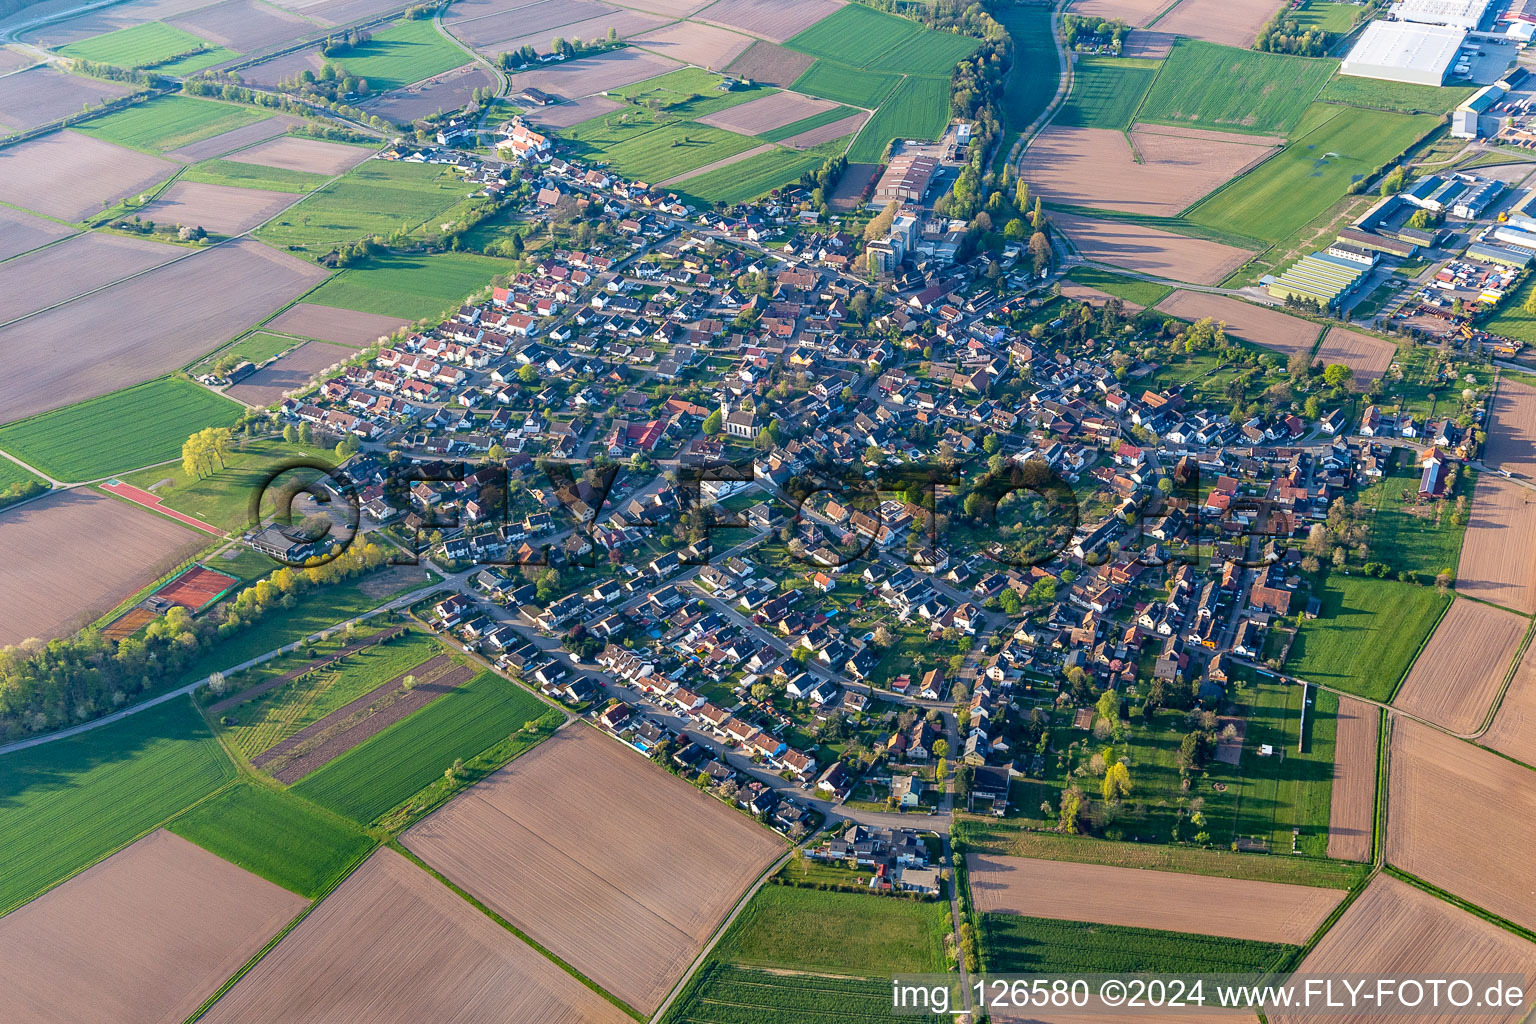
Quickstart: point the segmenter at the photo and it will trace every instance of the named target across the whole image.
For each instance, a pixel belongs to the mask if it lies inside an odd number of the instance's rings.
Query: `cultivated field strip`
[[[89,232],[0,264],[0,323],[6,323],[188,255],[189,250],[173,245],[129,236]]]
[[[15,209],[0,207],[0,260],[4,260],[74,234],[77,229]]]
[[[1298,970],[1304,977],[1334,974],[1428,978],[1445,976],[1448,971],[1459,973],[1531,973],[1536,970],[1536,948],[1519,937],[1389,875],[1379,874],[1305,959]],[[1342,1013],[1338,1010],[1303,1011],[1272,1008],[1265,1013],[1271,1024],[1375,1024],[1384,1017],[1372,1006],[1357,1013]],[[1524,1007],[1500,1013],[1491,1012],[1470,1017],[1451,1013],[1414,1015],[1411,1019],[1424,1024],[1450,1024],[1471,1019],[1483,1023],[1514,1024],[1525,1016]]]
[[[226,159],[237,162],[304,172],[331,175],[341,174],[369,157],[372,151],[364,147],[296,137],[279,137],[230,155]]]
[[[1489,729],[1480,737],[1479,742],[1530,765],[1536,765],[1536,652],[1536,644],[1531,644],[1525,651]]]
[[[226,396],[253,407],[262,407],[278,403],[287,395],[304,387],[324,371],[343,362],[353,354],[354,350],[322,342],[308,342],[301,345],[241,380],[238,384],[225,389]]]
[[[816,24],[842,6],[840,0],[719,0],[703,9],[694,20],[718,24],[757,36],[775,43],[781,43]]]
[[[249,1024],[256,1021],[325,1021],[334,1024],[483,1024],[632,1024],[632,1019],[400,855],[382,848],[328,897],[201,1018],[204,1024]]]
[[[446,655],[440,655],[392,679],[284,740],[253,759],[253,764],[281,782],[290,784],[317,770],[374,735],[470,679],[474,674],[473,669],[456,663]],[[412,689],[406,690],[399,685],[406,675],[415,675],[418,681]]]
[[[1038,917],[1303,945],[1345,896],[1340,890],[1267,882],[1158,872],[1153,875],[1139,869],[970,853],[968,860],[971,890],[979,912],[1010,913]]]
[[[430,117],[439,110],[455,110],[469,105],[475,89],[486,88],[494,89],[497,83],[494,75],[479,63],[470,63],[402,89],[392,90],[379,99],[366,105],[368,112],[398,123],[408,123],[420,118]]]
[[[263,326],[267,329],[281,333],[292,334],[356,348],[363,348],[389,335],[407,322],[398,318],[377,314],[358,312],[310,303],[297,303]]]
[[[1320,333],[1320,327],[1312,322],[1226,296],[1182,290],[1175,292],[1156,306],[1160,312],[1191,321],[1209,317],[1225,324],[1225,332],[1230,336],[1289,355],[1297,352],[1310,353]]]
[[[521,72],[511,76],[513,90],[520,90],[532,87],[553,95],[568,99],[591,95],[619,88],[678,69],[681,65],[674,61],[633,48],[623,48],[596,56],[567,61],[537,70]]]
[[[7,1024],[40,1024],[67,1021],[179,1022],[192,1012],[306,905],[306,900],[231,864],[170,832],[156,831],[0,920],[0,955],[7,967],[0,975],[0,1001]]]
[[[699,23],[681,22],[629,38],[631,45],[643,47],[668,58],[718,71],[722,70],[740,56],[754,40],[750,37],[734,31]]]
[[[173,174],[180,165],[76,132],[65,130],[0,149],[0,201],[68,221],[79,221],[102,210],[102,203],[111,203],[139,192]]]
[[[1270,0],[1182,0],[1156,23],[1158,31],[1244,49],[1249,47],[1260,29],[1275,12]]]
[[[1530,929],[1536,929],[1536,863],[1529,854],[1536,845],[1536,775],[1531,770],[1415,721],[1397,718],[1392,725],[1386,862],[1472,903]]]
[[[632,1006],[653,1011],[746,887],[784,849],[781,841],[757,824],[584,725],[572,725],[473,788],[402,836],[406,846],[562,959]]]
[[[262,223],[298,201],[300,195],[179,180],[139,212],[144,218],[158,222],[200,227],[213,234],[231,236],[241,234]]]
[[[1508,378],[1500,378],[1492,407],[1492,416],[1482,457],[1483,461],[1490,466],[1526,476],[1536,476],[1536,388],[1524,382]]]
[[[794,51],[770,42],[758,41],[751,46],[726,69],[732,74],[758,82],[787,88],[811,67],[815,59],[809,55]]]
[[[1474,491],[1469,520],[1463,542],[1455,587],[1458,592],[1529,614],[1536,611],[1536,492],[1494,473],[1479,474]]]
[[[300,119],[284,115],[275,115],[228,131],[163,154],[166,158],[193,164],[208,159],[282,135],[289,128],[302,123]]]
[[[70,75],[44,65],[16,74],[0,76],[0,122],[13,130],[24,131],[43,126],[71,115],[79,114],[85,104],[94,105],[124,96],[133,91],[131,86],[115,82]]]
[[[1135,224],[1057,213],[1051,219],[1070,239],[1075,247],[1088,259],[1133,271],[1172,280],[1211,285],[1219,283],[1254,255],[1250,250]]]
[[[1464,736],[1480,729],[1506,676],[1530,621],[1513,613],[1474,601],[1459,599],[1454,602],[1419,655],[1393,702],[1395,707]]]
[[[1380,712],[1378,706],[1340,695],[1336,722],[1335,749],[1327,857],[1367,862],[1371,857],[1378,760]]]
[[[755,136],[836,108],[839,104],[791,92],[778,92],[695,119],[700,123],[745,135]]]
[[[405,631],[404,627],[396,626],[349,644],[330,655],[263,682],[208,706],[209,714],[221,714],[231,708],[276,689],[306,673],[323,669],[340,659],[379,643],[392,639]]]

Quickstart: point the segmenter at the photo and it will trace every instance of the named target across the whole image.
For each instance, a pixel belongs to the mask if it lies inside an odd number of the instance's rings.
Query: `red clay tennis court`
[[[202,612],[240,582],[237,578],[197,564],[182,573],[155,593],[154,597],[165,602],[186,607],[194,613]]]
[[[130,636],[155,619],[154,613],[144,608],[133,608],[101,631],[104,637],[111,640],[118,641]]]

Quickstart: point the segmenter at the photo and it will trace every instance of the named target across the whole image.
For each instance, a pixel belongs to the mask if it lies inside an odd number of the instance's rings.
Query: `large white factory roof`
[[[1346,74],[1370,74],[1377,69],[1397,69],[1422,73],[1442,74],[1453,59],[1465,36],[1465,31],[1459,28],[1403,22],[1375,21],[1368,26],[1343,62],[1342,72]]]
[[[1472,30],[1477,28],[1491,0],[1401,0],[1391,8],[1393,16],[1400,20],[1433,25],[1444,25]]]

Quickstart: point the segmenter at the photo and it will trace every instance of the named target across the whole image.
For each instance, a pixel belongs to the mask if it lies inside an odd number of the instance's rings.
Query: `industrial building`
[[[1314,300],[1326,309],[1341,305],[1369,274],[1377,258],[1375,254],[1350,246],[1336,246],[1340,251],[1317,252],[1304,257],[1278,277],[1266,281],[1269,293],[1279,299],[1297,298]]]
[[[1443,84],[1466,34],[1465,29],[1403,21],[1375,21],[1368,26],[1342,63],[1340,74],[1415,84],[1438,86]]]
[[[1478,29],[1491,0],[1400,0],[1391,7],[1391,15],[1399,21],[1430,25],[1439,25],[1471,31]]]
[[[1465,252],[1468,257],[1489,263],[1523,269],[1529,265],[1536,252],[1528,248],[1485,242],[1473,242]]]
[[[883,203],[893,200],[921,202],[939,165],[933,156],[908,153],[894,157],[877,184],[873,200]]]

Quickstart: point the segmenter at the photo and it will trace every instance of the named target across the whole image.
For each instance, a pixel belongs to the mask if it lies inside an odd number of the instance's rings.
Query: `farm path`
[[[27,463],[21,459],[0,449],[0,456],[33,474],[43,479],[55,488],[70,486],[50,476],[41,470]]]

